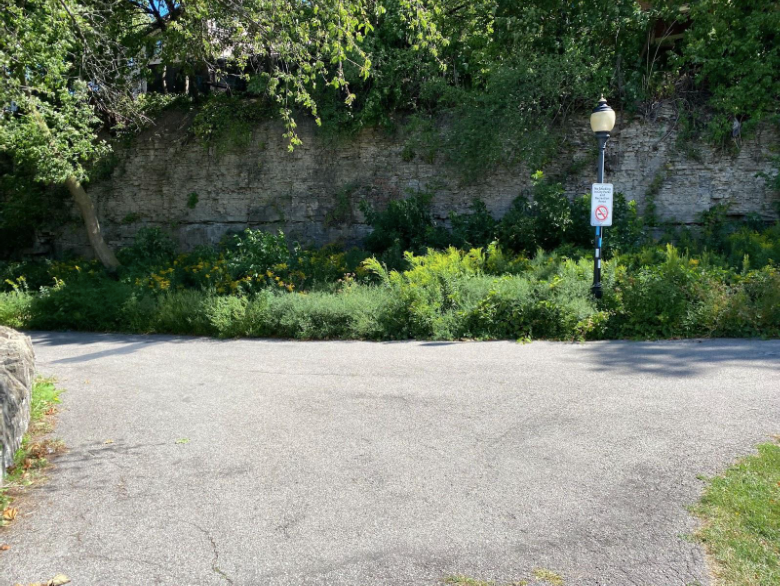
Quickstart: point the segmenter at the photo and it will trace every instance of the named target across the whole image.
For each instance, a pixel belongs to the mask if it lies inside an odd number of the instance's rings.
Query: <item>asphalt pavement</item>
[[[700,498],[704,476],[715,474],[780,431],[780,341],[717,341],[560,343],[303,342],[54,333],[32,333],[40,374],[56,376],[65,391],[56,433],[70,449],[55,462],[48,482],[28,491],[19,519],[0,536],[12,548],[0,554],[0,586],[66,574],[75,586],[134,585],[373,585],[434,586],[454,574],[504,584],[543,575],[540,569],[562,576],[566,585],[709,585],[703,550],[689,537],[697,522],[686,509]]]

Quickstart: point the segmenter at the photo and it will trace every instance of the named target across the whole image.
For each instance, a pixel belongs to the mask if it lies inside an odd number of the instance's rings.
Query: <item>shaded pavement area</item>
[[[127,584],[202,585],[434,585],[454,574],[503,583],[532,578],[533,569],[543,568],[564,576],[567,585],[709,585],[702,550],[687,537],[697,525],[687,512],[705,486],[700,475],[713,475],[780,430],[780,341],[597,342],[588,344],[295,342],[33,332],[40,374],[56,376],[65,391],[57,431],[70,450],[56,461],[48,482],[34,489],[21,518],[0,535],[12,548],[0,554],[0,585],[43,580],[61,572],[71,577],[75,586]]]

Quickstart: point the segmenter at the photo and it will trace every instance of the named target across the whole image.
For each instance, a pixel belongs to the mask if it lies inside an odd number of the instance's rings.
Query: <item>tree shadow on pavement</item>
[[[608,370],[635,374],[639,373],[670,378],[685,378],[702,374],[709,370],[748,366],[752,368],[780,372],[780,340],[763,341],[754,339],[748,340],[723,339],[719,340],[698,340],[647,342],[614,341],[585,344],[583,361],[588,363],[593,370]]]
[[[166,335],[156,335],[152,336],[119,334],[76,332],[50,332],[26,331],[25,333],[31,337],[34,346],[76,346],[113,345],[108,348],[103,348],[91,353],[60,359],[52,362],[56,364],[82,363],[111,356],[132,354],[140,350],[156,344],[165,343],[182,343],[200,340],[204,338]]]

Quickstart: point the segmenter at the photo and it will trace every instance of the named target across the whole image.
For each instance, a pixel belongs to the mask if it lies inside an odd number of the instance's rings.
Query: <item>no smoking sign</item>
[[[591,202],[591,226],[612,226],[613,202],[613,185],[604,183],[592,183]]]

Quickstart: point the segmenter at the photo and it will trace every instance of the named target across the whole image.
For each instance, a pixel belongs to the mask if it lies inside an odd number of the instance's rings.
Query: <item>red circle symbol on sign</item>
[[[604,206],[598,206],[595,211],[595,215],[598,220],[603,221],[607,219],[609,215],[609,210]]]

